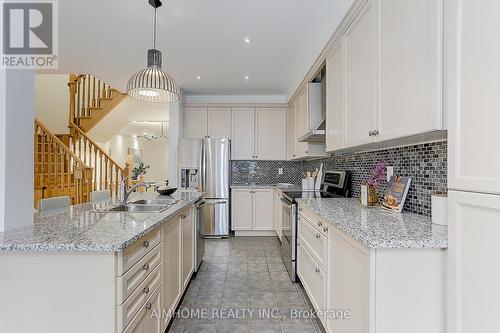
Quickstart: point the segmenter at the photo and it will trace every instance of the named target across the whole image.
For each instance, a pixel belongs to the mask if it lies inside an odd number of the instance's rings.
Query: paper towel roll
[[[447,193],[436,193],[431,195],[431,209],[432,223],[440,225],[448,225],[448,220]]]

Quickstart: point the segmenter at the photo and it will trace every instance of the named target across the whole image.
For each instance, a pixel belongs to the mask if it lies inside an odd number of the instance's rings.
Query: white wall
[[[100,144],[102,148],[107,149],[110,153],[111,157],[120,165],[124,166],[126,162],[128,153],[128,148],[140,149],[143,150],[143,159],[146,165],[150,165],[144,180],[162,182],[169,178],[169,167],[168,163],[169,157],[169,147],[168,140],[161,139],[149,141],[119,134],[112,137],[111,140],[104,144]]]
[[[35,74],[35,116],[55,134],[68,134],[69,132],[68,126],[69,108],[69,89],[68,85],[69,79],[69,75],[65,74]]]
[[[31,224],[33,223],[33,200],[34,196],[33,163],[34,93],[34,72],[29,70],[0,70],[0,232]]]

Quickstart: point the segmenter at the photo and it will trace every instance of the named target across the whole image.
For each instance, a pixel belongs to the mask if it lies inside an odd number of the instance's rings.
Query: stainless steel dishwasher
[[[196,227],[196,238],[195,242],[196,246],[195,253],[195,272],[198,272],[205,253],[205,211],[204,207],[206,203],[204,197],[195,202],[196,213],[195,217],[196,219],[195,223]]]

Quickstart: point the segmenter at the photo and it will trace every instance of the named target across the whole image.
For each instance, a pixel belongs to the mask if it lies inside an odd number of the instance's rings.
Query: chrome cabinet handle
[[[379,131],[378,130],[374,130],[373,132],[373,136],[375,136],[379,134]]]
[[[373,136],[373,131],[370,130],[369,132],[369,136]]]
[[[320,228],[322,226],[322,222],[318,221],[320,222],[317,222],[317,224]]]
[[[320,272],[319,268],[317,268],[316,267],[315,272],[319,274]]]
[[[327,226],[326,228],[325,226],[323,229],[324,232],[327,232],[328,230]]]
[[[299,208],[299,212],[302,212],[302,208]]]
[[[144,269],[142,270],[148,271],[150,267],[149,264],[144,264],[142,268]]]
[[[147,248],[148,246],[149,248],[150,243],[149,245],[149,241],[144,241],[143,244],[143,246]]]
[[[152,303],[147,303],[149,304],[146,304],[145,308],[146,310],[150,310],[152,307]]]
[[[320,239],[320,235],[318,234],[315,235],[317,239]]]
[[[149,287],[145,287],[143,290],[144,295],[145,294],[148,294],[150,290]]]

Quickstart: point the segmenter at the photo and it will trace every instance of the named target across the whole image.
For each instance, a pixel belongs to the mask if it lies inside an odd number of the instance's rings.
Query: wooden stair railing
[[[71,74],[70,79],[68,84],[70,92],[70,107],[69,124],[74,123],[86,133],[92,128],[119,104],[126,96],[126,95],[113,88],[104,82],[89,74]]]
[[[72,204],[78,204],[88,201],[92,187],[92,168],[89,167],[61,141],[46,128],[39,120],[35,119],[34,128],[34,165],[35,207],[39,199],[44,198],[66,195],[70,196],[72,200]]]
[[[74,123],[70,122],[70,130],[74,133],[70,141],[70,149],[87,165],[92,166],[93,170],[93,190],[109,190],[112,196],[117,196],[119,189],[119,182],[125,175],[127,171],[111,158],[111,156],[103,150],[81,129]]]

